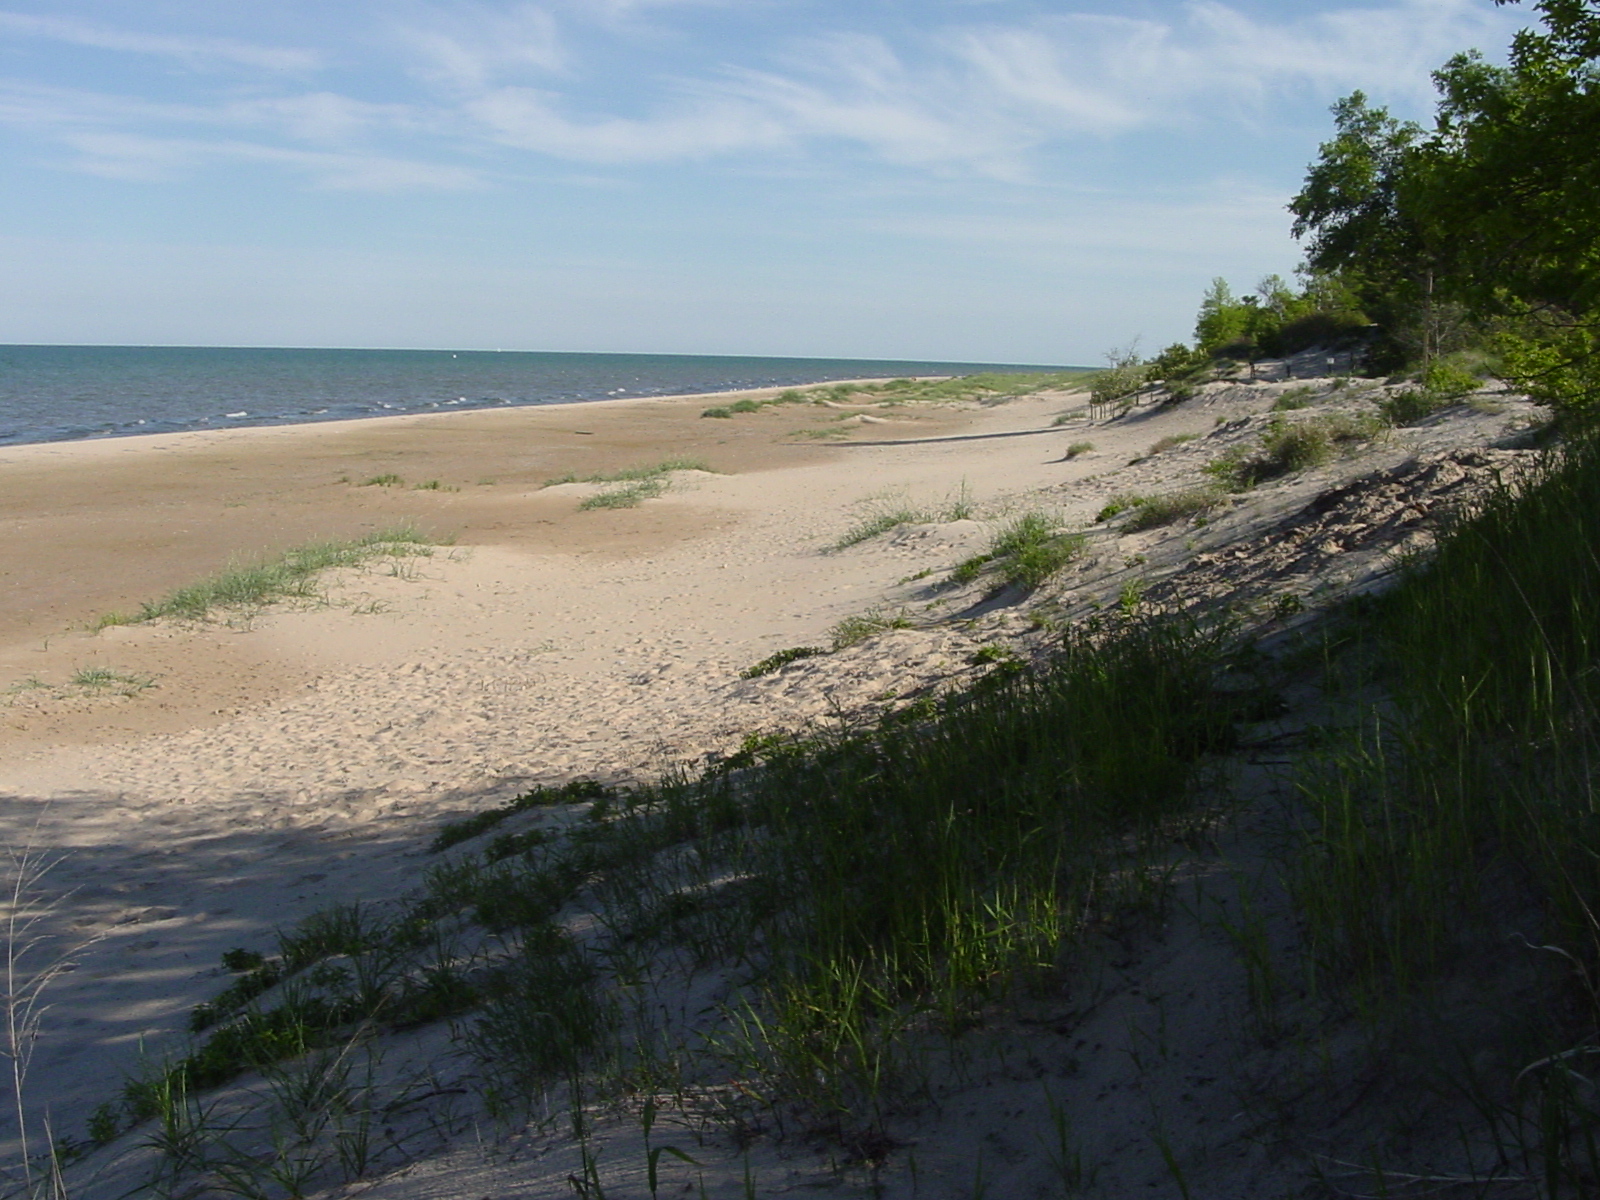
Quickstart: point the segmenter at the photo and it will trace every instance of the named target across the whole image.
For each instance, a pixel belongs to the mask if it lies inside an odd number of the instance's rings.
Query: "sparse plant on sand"
[[[101,666],[85,666],[74,672],[69,681],[72,686],[91,691],[115,691],[126,696],[132,696],[155,686],[155,681],[151,677]]]
[[[1069,445],[1064,456],[1068,460],[1077,458],[1085,454],[1093,452],[1096,448],[1094,443],[1089,441],[1078,441]]]
[[[929,516],[924,510],[903,506],[884,507],[871,512],[860,520],[827,549],[833,553],[872,539],[903,525],[923,523]]]
[[[287,550],[278,558],[254,565],[236,566],[152,602],[146,602],[135,615],[110,614],[100,619],[95,628],[167,618],[196,621],[206,619],[214,609],[257,609],[280,600],[315,597],[315,577],[327,570],[360,566],[374,559],[431,555],[436,542],[410,526],[399,526],[350,541],[312,543]]]
[[[1135,506],[1136,510],[1124,526],[1126,532],[1137,532],[1179,522],[1209,513],[1224,501],[1224,496],[1218,489],[1201,487],[1142,497]]]
[[[1146,457],[1153,457],[1168,450],[1195,440],[1199,436],[1194,433],[1181,433],[1166,436],[1158,440],[1149,447],[1146,452]]]
[[[741,678],[751,679],[770,674],[795,661],[828,652],[823,647],[797,646],[778,651],[741,672]]]
[[[392,487],[401,485],[404,481],[400,475],[393,473],[385,473],[368,478],[358,486],[367,487],[375,486],[384,487]]]
[[[1251,453],[1237,446],[1201,468],[1229,491],[1244,491],[1261,483],[1321,466],[1352,445],[1370,440],[1382,431],[1382,422],[1375,418],[1333,414],[1295,422],[1284,416],[1273,417],[1261,434],[1256,452]]]
[[[863,614],[846,618],[835,625],[830,632],[831,646],[836,651],[853,646],[877,634],[888,630],[909,628],[913,626],[909,614],[903,609],[893,613],[887,613],[880,609],[874,608]]]
[[[1003,583],[1029,590],[1036,588],[1080,553],[1083,546],[1083,535],[1061,531],[1059,520],[1041,512],[1029,512],[1014,518],[995,532],[986,551],[963,561],[951,571],[950,581],[958,585],[972,582],[987,572],[996,575]]]
[[[50,857],[29,841],[20,847],[12,846],[5,849],[6,876],[4,892],[3,941],[3,990],[0,1001],[0,1055],[6,1061],[17,1134],[22,1195],[29,1200],[66,1200],[60,1154],[51,1134],[48,1116],[44,1118],[46,1150],[38,1155],[29,1108],[28,1075],[47,1009],[46,992],[62,975],[75,969],[74,956],[95,939],[59,950],[56,939],[43,926],[59,902],[43,895],[43,884],[60,859]]]
[[[667,489],[668,476],[677,471],[694,471],[711,472],[711,468],[702,460],[696,458],[672,457],[653,464],[596,473],[582,477],[571,473],[546,480],[542,486],[549,487],[575,482],[617,485],[584,499],[579,505],[580,511],[634,507],[645,500],[660,497]]]

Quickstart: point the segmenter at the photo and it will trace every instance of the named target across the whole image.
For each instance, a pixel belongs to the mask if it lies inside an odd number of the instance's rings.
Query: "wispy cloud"
[[[303,151],[239,141],[155,138],[123,133],[70,133],[63,140],[81,155],[78,165],[83,171],[108,177],[142,181],[161,181],[203,164],[219,162],[248,163],[287,168],[304,174],[318,187],[329,190],[386,191],[430,190],[457,191],[480,188],[483,182],[475,173],[462,168],[372,154]]]
[[[869,34],[823,34],[792,44],[765,64],[723,64],[696,76],[672,73],[658,84],[655,107],[625,118],[584,103],[582,85],[563,90],[490,81],[488,59],[450,75],[454,86],[480,89],[459,99],[462,111],[496,141],[560,158],[605,163],[656,161],[844,142],[891,163],[939,168],[965,166],[1000,175],[1025,175],[1028,150],[1083,137],[1109,138],[1137,130],[1263,118],[1279,100],[1356,87],[1418,100],[1429,92],[1428,71],[1462,46],[1502,40],[1507,18],[1465,0],[1402,0],[1385,8],[1338,9],[1287,20],[1260,19],[1216,0],[1197,0],[1168,20],[1071,13],[1023,22],[951,23],[900,44]]]
[[[475,92],[488,88],[504,74],[533,69],[542,73],[561,72],[568,63],[555,19],[545,8],[525,3],[502,9],[476,4],[433,13],[430,21],[401,29],[399,36],[421,59],[417,73],[430,82],[454,91]]]
[[[178,59],[193,65],[225,63],[283,72],[310,71],[323,65],[322,55],[312,50],[264,46],[228,38],[184,37],[128,31],[72,18],[46,17],[0,10],[0,31],[95,48]]]
[[[259,79],[181,104],[21,84],[0,88],[0,121],[70,146],[83,170],[167,179],[208,162],[249,158],[305,171],[322,186],[473,186],[488,166],[460,167],[453,161],[514,153],[568,162],[610,166],[767,156],[837,161],[840,154],[916,171],[1016,179],[1035,177],[1051,149],[1138,132],[1271,121],[1278,103],[1361,86],[1380,95],[1424,97],[1428,70],[1465,45],[1502,43],[1512,17],[1472,0],[1392,0],[1385,6],[1345,7],[1286,18],[1255,16],[1218,0],[1192,0],[1164,18],[1068,13],[1007,22],[997,6],[939,11],[969,14],[913,33],[822,32],[778,41],[737,41],[695,63],[663,54],[653,36],[628,37],[634,17],[669,23],[676,9],[725,5],[731,0],[553,0],[498,4],[478,1],[413,9],[409,23],[389,30],[407,56],[401,64],[421,86],[381,102],[331,89],[262,96]],[[223,67],[302,72],[324,63],[317,51],[120,30],[74,19],[0,12],[0,31]],[[597,42],[633,68],[623,87],[599,72]]]

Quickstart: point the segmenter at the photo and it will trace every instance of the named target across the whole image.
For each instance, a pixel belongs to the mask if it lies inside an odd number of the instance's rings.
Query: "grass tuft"
[[[645,500],[659,497],[665,490],[665,484],[658,479],[647,479],[629,483],[585,498],[578,506],[580,511],[627,508],[635,507]]]
[[[95,628],[149,621],[167,617],[183,620],[204,620],[214,609],[257,609],[283,599],[315,597],[315,577],[327,570],[360,566],[376,558],[399,558],[431,554],[433,541],[411,526],[400,526],[350,541],[313,543],[287,550],[279,558],[254,565],[236,566],[169,594],[161,600],[144,603],[137,615],[109,614],[96,623]]]
[[[808,646],[797,646],[778,651],[741,672],[741,679],[753,679],[770,674],[795,661],[827,652],[825,648]]]
[[[904,609],[889,615],[876,607],[863,614],[846,618],[835,625],[830,631],[830,647],[836,651],[856,645],[884,631],[912,627],[912,622],[908,613]]]
[[[1172,524],[1208,513],[1222,503],[1224,496],[1217,489],[1201,487],[1160,494],[1141,498],[1136,505],[1136,510],[1124,526],[1126,532],[1137,532]]]

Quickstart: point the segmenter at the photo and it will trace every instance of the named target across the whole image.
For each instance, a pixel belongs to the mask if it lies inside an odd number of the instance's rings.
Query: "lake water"
[[[229,427],[325,421],[441,410],[566,403],[596,399],[726,391],[864,377],[967,374],[990,370],[1058,370],[1035,365],[875,360],[523,352],[0,345],[0,445]]]

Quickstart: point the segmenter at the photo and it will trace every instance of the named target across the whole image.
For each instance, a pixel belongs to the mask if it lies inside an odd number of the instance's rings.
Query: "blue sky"
[[[1468,46],[1498,57],[1528,12],[1479,0],[1064,0],[452,0],[276,0],[0,0],[0,342],[430,347],[750,354],[1090,363],[1136,337],[1148,351],[1188,335],[1201,290],[1218,273],[1247,291],[1266,272],[1290,273],[1298,260],[1284,207],[1330,127],[1327,106],[1357,87],[1406,117],[1431,111],[1430,70]]]

